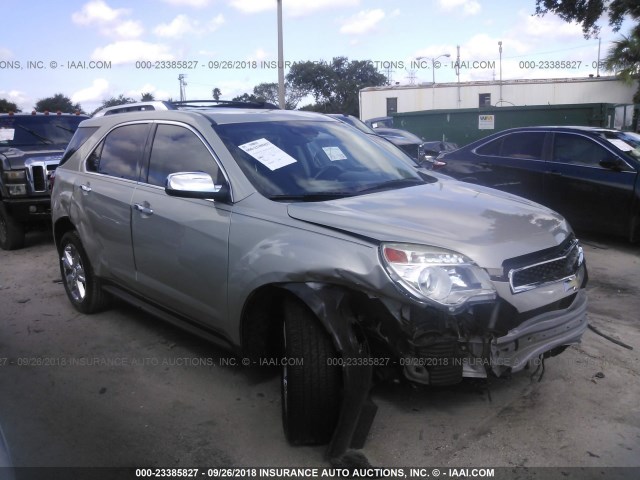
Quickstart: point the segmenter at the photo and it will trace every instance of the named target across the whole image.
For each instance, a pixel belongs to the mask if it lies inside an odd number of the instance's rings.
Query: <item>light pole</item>
[[[426,57],[422,56],[416,57],[417,60],[421,60],[425,59],[427,60],[431,60],[432,66],[432,110],[435,106],[435,71],[436,61],[440,58],[444,57],[449,58],[450,56],[449,52],[435,57]]]
[[[278,42],[278,102],[281,109],[285,109],[284,65],[283,50],[283,39],[282,16],[282,0],[277,0],[277,20]]]

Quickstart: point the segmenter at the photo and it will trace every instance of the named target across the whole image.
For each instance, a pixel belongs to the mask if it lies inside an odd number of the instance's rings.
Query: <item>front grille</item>
[[[50,191],[49,180],[52,170],[53,172],[57,167],[57,162],[43,161],[28,161],[27,165],[29,169],[29,180],[31,187],[33,193],[41,193]]]
[[[512,292],[517,293],[531,289],[542,285],[559,281],[566,279],[576,274],[583,261],[583,250],[576,239],[572,239],[572,241],[555,256],[551,258],[546,256],[538,261],[525,266],[511,269],[508,274]]]
[[[46,191],[46,179],[44,171],[45,171],[44,166],[37,165],[32,167],[32,172],[33,188],[34,192],[41,192]]]

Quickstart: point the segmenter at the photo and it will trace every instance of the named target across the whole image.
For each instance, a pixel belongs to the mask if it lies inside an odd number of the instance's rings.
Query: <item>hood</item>
[[[17,169],[24,168],[27,161],[33,161],[35,160],[50,163],[58,163],[60,160],[64,152],[64,148],[57,148],[51,145],[44,145],[40,146],[36,146],[24,147],[24,149],[12,148],[0,149],[0,159],[2,159],[9,164],[10,169]]]
[[[441,247],[464,254],[484,268],[500,268],[504,260],[559,245],[571,233],[571,229],[562,216],[536,203],[508,194],[487,188],[456,181],[439,181],[434,183],[323,202],[297,203],[288,205],[288,213],[292,218],[368,238],[374,241],[403,242]]]

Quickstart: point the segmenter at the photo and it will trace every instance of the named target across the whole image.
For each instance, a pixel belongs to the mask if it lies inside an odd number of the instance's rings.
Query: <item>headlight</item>
[[[381,257],[391,277],[413,296],[420,300],[426,300],[431,301],[454,310],[470,301],[481,301],[492,300],[496,298],[496,292],[486,271],[477,266],[468,258],[458,253],[433,247],[407,244],[382,244],[381,249]]]
[[[5,179],[8,183],[9,182],[15,183],[24,182],[26,178],[26,175],[25,170],[17,170],[15,171],[8,171],[4,172]]]
[[[26,188],[26,184],[8,184],[6,185],[9,195],[15,196],[22,195],[26,195],[27,191]]]

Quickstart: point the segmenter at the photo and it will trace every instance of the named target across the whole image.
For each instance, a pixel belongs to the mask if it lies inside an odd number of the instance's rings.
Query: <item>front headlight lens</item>
[[[421,300],[430,300],[453,310],[471,301],[483,301],[496,299],[496,292],[487,272],[476,265],[468,258],[458,253],[432,247],[407,244],[382,244],[381,249],[381,257],[392,278],[411,294]]]
[[[26,195],[27,191],[26,188],[26,184],[8,184],[6,185],[9,195],[15,196],[22,195]]]
[[[15,183],[24,182],[26,178],[26,174],[24,170],[16,170],[14,171],[6,171],[4,172],[5,180],[8,182],[13,182]]]

